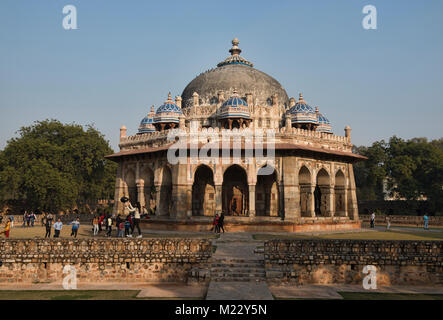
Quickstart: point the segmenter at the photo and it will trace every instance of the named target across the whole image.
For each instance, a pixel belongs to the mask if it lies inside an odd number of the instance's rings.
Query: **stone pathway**
[[[268,287],[266,282],[263,253],[255,253],[257,247],[263,245],[263,241],[254,240],[251,233],[221,233],[220,238],[212,241],[217,248],[209,263],[211,280],[209,285],[206,300],[272,300],[273,297]]]

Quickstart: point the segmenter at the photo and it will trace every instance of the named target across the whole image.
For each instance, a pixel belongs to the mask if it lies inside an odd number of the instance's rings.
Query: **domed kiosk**
[[[207,231],[215,214],[226,215],[225,222],[230,231],[278,231],[299,232],[329,230],[343,230],[360,228],[353,168],[353,163],[366,158],[352,153],[351,129],[347,126],[344,136],[333,135],[330,121],[316,109],[306,102],[300,93],[298,101],[289,97],[282,85],[270,75],[256,69],[253,63],[242,57],[238,39],[234,39],[227,58],[218,63],[216,67],[197,76],[186,86],[181,95],[172,100],[171,93],[163,105],[143,119],[137,135],[126,137],[126,126],[120,129],[120,151],[107,157],[118,163],[114,213],[129,214],[119,199],[125,195],[133,203],[137,202],[153,213],[147,222],[150,228]],[[181,154],[180,162],[175,158],[177,154]]]

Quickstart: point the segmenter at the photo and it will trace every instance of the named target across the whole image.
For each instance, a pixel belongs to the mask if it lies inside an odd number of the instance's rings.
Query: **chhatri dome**
[[[139,134],[154,132],[156,131],[156,130],[153,124],[154,117],[155,113],[154,110],[154,106],[151,106],[150,112],[148,113],[146,117],[143,118],[140,124],[138,131]]]
[[[185,88],[182,94],[183,103],[183,107],[188,107],[192,105],[194,92],[198,92],[200,100],[204,103],[208,103],[215,100],[218,96],[219,91],[225,92],[225,96],[229,97],[233,92],[234,88],[237,89],[239,96],[244,97],[246,93],[252,93],[255,99],[255,103],[265,105],[269,105],[273,95],[276,94],[279,101],[283,104],[288,104],[288,96],[285,90],[279,82],[267,74],[254,68],[252,63],[240,56],[242,50],[238,47],[239,41],[236,37],[232,42],[232,48],[228,51],[232,54],[223,61],[218,63],[217,67],[201,74],[191,81]]]

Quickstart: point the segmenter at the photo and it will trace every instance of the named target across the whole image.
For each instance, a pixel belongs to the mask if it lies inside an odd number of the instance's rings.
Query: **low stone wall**
[[[397,224],[408,225],[419,226],[423,227],[424,223],[423,216],[415,216],[393,215],[389,215],[390,220],[391,224]],[[443,216],[429,216],[429,226],[443,226]],[[386,215],[376,215],[376,223],[385,223]],[[366,224],[370,224],[370,215],[360,215],[360,219]]]
[[[59,217],[63,223],[67,223],[71,222],[77,218],[78,217],[79,218],[81,223],[91,223],[92,225],[92,221],[95,216],[96,215],[88,214],[67,214],[63,215],[53,215],[55,222]],[[19,226],[23,224],[23,215],[13,215],[14,217],[14,224],[15,226]],[[41,224],[41,223],[43,215],[36,215],[36,219],[34,221],[34,226],[42,225]],[[8,217],[8,215],[4,215],[3,218],[3,223]]]
[[[435,241],[387,241],[365,240],[272,240],[265,242],[264,248],[266,275],[269,282],[292,282],[299,285],[306,284],[362,284],[362,280],[366,275],[362,272],[365,265],[374,265],[377,269],[377,285],[392,285],[396,284],[411,285],[421,284],[426,285],[443,285],[443,242]]]
[[[336,231],[357,230],[361,228],[361,221],[350,220],[344,217],[324,218],[313,219],[311,218],[300,218],[296,221],[283,221],[279,218],[259,217],[252,218],[246,217],[236,217],[226,216],[224,222],[224,229],[228,232],[307,232],[330,231]],[[148,220],[142,220],[142,226],[147,229],[171,231],[178,231],[201,232],[209,231],[212,227],[212,217],[201,217],[191,220],[178,220],[164,219],[155,217]]]
[[[94,283],[105,282],[185,282],[190,269],[195,265],[206,262],[212,254],[212,246],[210,240],[194,239],[77,239],[34,239],[32,240],[0,240],[0,283],[40,283],[61,282],[66,275],[62,273],[65,265],[71,265],[76,268],[78,282],[90,282]]]

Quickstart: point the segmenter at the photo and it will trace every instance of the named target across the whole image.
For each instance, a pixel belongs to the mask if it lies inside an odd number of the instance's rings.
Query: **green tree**
[[[111,199],[114,187],[116,164],[103,157],[114,152],[101,133],[91,126],[84,127],[74,124],[63,124],[55,119],[35,122],[32,126],[22,127],[19,131],[19,137],[9,140],[4,150],[0,152],[0,189],[2,200],[18,200],[23,202],[27,208],[32,209],[38,208],[53,211],[69,209],[76,205],[93,202],[99,199]]]
[[[387,144],[384,140],[375,143],[370,147],[355,147],[354,152],[364,155],[368,160],[355,164],[355,172],[357,189],[359,200],[372,200],[383,199],[383,184],[385,182],[391,196],[396,195],[409,200],[428,199],[430,213],[443,212],[443,139],[428,142],[426,138],[414,138],[406,141],[393,135]]]

